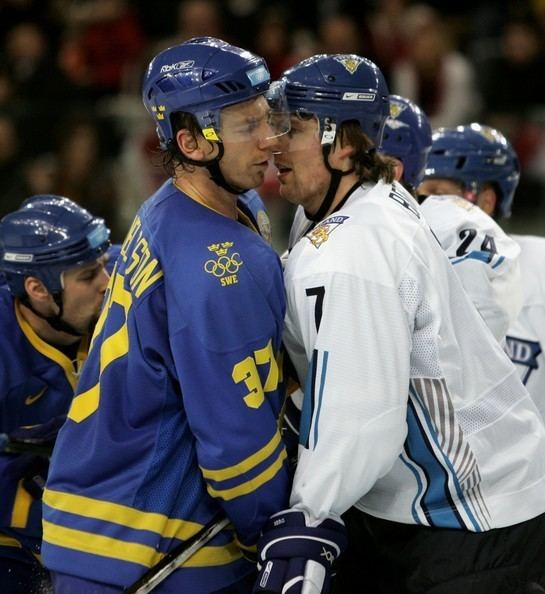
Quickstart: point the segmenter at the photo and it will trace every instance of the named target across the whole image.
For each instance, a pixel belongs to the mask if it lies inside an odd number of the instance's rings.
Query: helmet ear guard
[[[36,195],[25,200],[19,209],[5,216],[0,222],[0,268],[13,295],[23,298],[26,294],[24,284],[25,278],[32,276],[41,280],[49,291],[54,295],[62,291],[62,273],[67,269],[81,266],[94,261],[106,252],[110,245],[110,231],[106,226],[103,219],[92,216],[89,212],[67,198],[54,195]]]
[[[512,146],[503,134],[493,128],[475,123],[465,126],[459,126],[455,128],[440,128],[435,131],[432,138],[432,147],[429,155],[424,178],[449,178],[461,182],[467,191],[478,193],[485,183],[491,183],[497,190],[496,214],[500,217],[508,218],[511,213],[511,206],[520,176],[520,167],[518,158]]]

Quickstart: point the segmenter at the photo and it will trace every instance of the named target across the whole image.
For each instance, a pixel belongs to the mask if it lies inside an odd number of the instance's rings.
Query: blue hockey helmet
[[[520,167],[518,158],[512,146],[503,134],[494,128],[476,123],[452,128],[437,128],[432,137],[432,147],[429,155],[424,178],[448,178],[462,182],[467,190],[478,194],[484,183],[492,183],[498,188],[498,200],[496,211],[499,217],[509,217],[511,213],[511,206],[520,175]]]
[[[396,95],[390,95],[390,115],[387,119],[385,124],[381,150],[382,152],[398,159],[403,163],[403,179],[415,189],[422,180],[428,157],[432,144],[432,131],[427,116],[418,105],[406,98]]]
[[[188,112],[195,116],[202,130],[204,137],[213,141],[220,141],[220,109],[243,102],[266,92],[270,84],[270,74],[264,59],[250,52],[213,37],[201,37],[191,39],[183,43],[164,50],[151,61],[145,75],[143,85],[143,102],[147,110],[155,120],[161,147],[165,149],[174,136],[171,117],[175,112]]]
[[[345,121],[357,121],[364,132],[376,147],[380,147],[384,123],[389,114],[388,88],[382,73],[372,61],[354,54],[320,54],[304,60],[284,73],[282,79],[285,85],[285,92],[290,111],[307,113],[316,115],[320,122],[321,144],[332,144],[337,130]]]
[[[19,209],[3,217],[0,223],[0,269],[4,274],[11,292],[16,296],[25,296],[24,281],[26,277],[33,276],[40,279],[53,295],[62,291],[62,272],[70,268],[81,266],[95,260],[108,250],[110,230],[106,227],[103,219],[94,217],[86,210],[67,198],[55,195],[36,195],[25,200]]]

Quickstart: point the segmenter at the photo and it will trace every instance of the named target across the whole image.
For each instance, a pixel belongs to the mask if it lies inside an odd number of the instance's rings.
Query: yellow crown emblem
[[[212,244],[208,246],[208,250],[215,253],[215,254],[220,257],[226,255],[228,250],[233,246],[233,242],[221,242],[223,243],[218,243]]]
[[[153,112],[158,120],[163,120],[165,116],[164,113],[166,110],[166,106],[164,105],[161,105],[157,106],[152,106],[151,108],[152,112]]]

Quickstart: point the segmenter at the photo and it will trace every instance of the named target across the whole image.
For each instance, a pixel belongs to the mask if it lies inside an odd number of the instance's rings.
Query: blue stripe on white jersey
[[[408,430],[408,436],[404,448],[407,458],[422,469],[426,479],[424,490],[420,498],[420,505],[430,526],[441,526],[451,528],[466,528],[463,521],[458,512],[449,489],[449,478],[447,469],[441,464],[434,451],[431,436],[426,432],[426,428],[419,417],[414,401],[411,399],[408,404],[407,416]]]
[[[411,469],[417,482],[418,488],[412,507],[412,514],[415,521],[435,526],[466,529],[474,531],[481,531],[490,528],[489,515],[480,490],[480,474],[473,455],[464,439],[454,414],[446,388],[441,380],[413,380],[410,390],[410,397],[407,419],[409,430],[404,453],[401,457],[402,462]]]
[[[327,372],[328,358],[329,354],[327,351],[323,352],[314,349],[307,373],[301,418],[299,439],[299,443],[308,449],[315,449],[319,437],[318,433],[320,413]]]
[[[472,251],[467,254],[461,257],[455,258],[449,258],[452,264],[454,265],[458,264],[467,260],[474,260],[481,261],[487,264],[490,264],[493,269],[499,267],[505,260],[505,256],[496,254],[486,251]]]

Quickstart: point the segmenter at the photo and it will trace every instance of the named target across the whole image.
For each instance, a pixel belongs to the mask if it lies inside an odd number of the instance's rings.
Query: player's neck
[[[235,220],[237,219],[237,196],[228,192],[219,186],[206,175],[202,175],[203,172],[199,171],[194,174],[176,174],[173,179],[175,186],[195,201],[212,210],[222,215]]]
[[[342,177],[330,206],[322,218],[323,219],[332,213],[345,198],[347,194],[351,189],[358,182],[358,178],[356,174],[352,173]],[[303,204],[305,211],[314,215],[314,214],[318,212],[325,198],[325,194],[314,197],[314,198],[306,204]]]
[[[22,303],[19,301],[19,311],[24,319],[29,325],[37,336],[47,343],[53,345],[66,346],[79,342],[80,338],[65,332],[57,330],[51,326],[48,322],[36,314]]]

